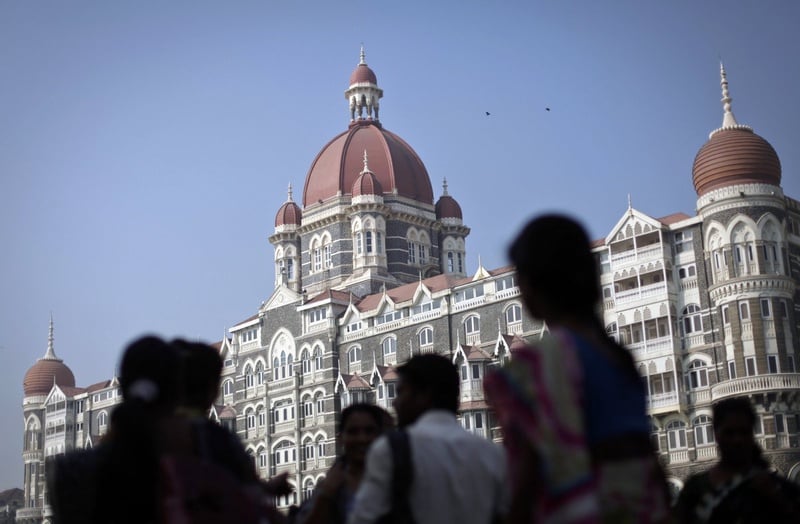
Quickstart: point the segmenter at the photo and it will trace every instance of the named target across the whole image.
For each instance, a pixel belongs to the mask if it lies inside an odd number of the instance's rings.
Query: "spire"
[[[54,326],[53,317],[51,311],[49,325],[48,344],[46,353],[43,359],[46,360],[58,360],[54,350]]]
[[[448,184],[445,176],[443,179],[443,192],[442,196],[448,196]]]
[[[292,202],[293,200],[293,195],[292,184],[290,183],[288,184],[287,197],[287,202]]]
[[[368,150],[364,149],[363,158],[363,169],[360,174],[368,173],[372,171],[369,170],[368,163],[368,156],[367,151]]]
[[[724,128],[737,126],[738,124],[732,111],[731,105],[732,99],[729,94],[727,77],[723,63],[720,60],[720,72],[722,93],[722,97],[721,101],[723,104],[724,113],[722,127]]]
[[[367,65],[365,59],[365,50],[363,42],[361,45],[360,52],[360,58],[359,65]]]

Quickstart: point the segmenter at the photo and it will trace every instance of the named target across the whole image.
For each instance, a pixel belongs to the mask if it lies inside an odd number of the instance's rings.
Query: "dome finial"
[[[57,360],[54,350],[54,325],[52,311],[50,314],[49,328],[48,341],[47,351],[43,359],[50,360]]]
[[[363,42],[361,43],[360,54],[360,60],[359,65],[366,65],[365,56],[365,50]]]
[[[738,124],[732,111],[731,105],[732,99],[729,94],[726,72],[722,61],[720,61],[720,71],[722,94],[722,100],[724,112],[722,128],[737,126]]]
[[[446,178],[447,177],[443,177],[443,195],[441,196],[448,196],[448,184]]]
[[[364,149],[363,156],[363,169],[360,174],[369,173],[370,171],[368,165],[368,156],[367,151],[368,150]]]
[[[287,197],[287,202],[289,202],[293,201],[293,197],[292,184],[290,183],[288,184]]]

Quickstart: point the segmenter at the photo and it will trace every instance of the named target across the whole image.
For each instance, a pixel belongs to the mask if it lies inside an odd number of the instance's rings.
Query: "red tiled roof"
[[[98,390],[108,388],[111,384],[111,380],[104,380],[106,381],[99,382],[91,385],[85,388],[85,391],[91,393]]]
[[[470,361],[476,361],[491,360],[492,357],[479,347],[477,346],[465,346],[464,348],[467,360]]]
[[[482,400],[477,401],[467,401],[461,402],[459,407],[459,411],[473,410],[482,409],[488,409],[488,406],[486,402]]]
[[[325,301],[323,300],[331,300],[341,302],[350,302],[350,293],[345,291],[329,289],[317,295],[316,295],[304,303],[309,304]]]
[[[362,377],[358,374],[351,375],[342,375],[344,381],[348,389],[371,389],[370,384]]]
[[[385,381],[397,380],[399,377],[397,373],[395,368],[391,366],[377,366],[378,373],[380,374],[381,378]]]
[[[442,274],[422,280],[422,282],[430,291],[434,293],[454,287],[460,283],[469,282],[470,278],[462,278],[446,274]],[[411,300],[419,285],[419,282],[414,282],[386,290],[386,295],[395,303],[405,302]],[[376,309],[381,300],[384,293],[382,292],[366,296],[357,304],[357,308],[361,311],[370,311]]]
[[[78,395],[87,391],[87,388],[75,387],[64,386],[60,386],[60,388],[64,393],[66,395],[72,397]]]
[[[675,223],[691,218],[692,217],[682,212],[676,212],[661,218],[656,219],[660,222],[665,225],[669,225]]]
[[[252,315],[246,319],[245,319],[234,324],[234,326],[237,326],[251,321],[257,318],[258,318],[259,314],[257,313],[253,315]]]
[[[513,265],[508,265],[493,269],[488,271],[490,275],[495,276],[505,273],[513,272],[517,270],[516,269]]]

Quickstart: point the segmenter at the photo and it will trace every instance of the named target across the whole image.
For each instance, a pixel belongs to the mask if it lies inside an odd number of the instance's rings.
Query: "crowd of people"
[[[237,437],[206,417],[218,391],[222,361],[212,346],[146,337],[131,344],[123,355],[120,380],[124,401],[112,415],[110,430],[98,447],[59,457],[50,476],[50,494],[56,522],[169,523],[216,522],[318,524],[408,524],[655,523],[800,522],[800,490],[770,469],[753,437],[754,412],[748,398],[733,398],[714,405],[714,428],[721,459],[709,471],[690,478],[673,507],[664,474],[650,441],[645,388],[629,352],[607,336],[597,313],[599,282],[588,236],[577,222],[561,215],[546,215],[529,222],[508,250],[517,272],[523,300],[531,315],[546,322],[550,334],[531,345],[515,350],[510,361],[485,377],[487,399],[502,433],[503,446],[467,432],[458,422],[460,376],[449,358],[433,354],[415,356],[397,369],[399,380],[394,406],[398,428],[389,412],[370,404],[353,404],[341,412],[339,434],[341,454],[309,499],[285,517],[268,502],[293,488],[284,475],[262,482]]]

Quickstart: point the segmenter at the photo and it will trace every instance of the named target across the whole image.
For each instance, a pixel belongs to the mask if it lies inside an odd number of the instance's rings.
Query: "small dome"
[[[738,126],[729,128],[723,128],[713,133],[710,138],[701,148],[695,158],[692,171],[694,186],[698,196],[719,188],[736,184],[759,183],[779,186],[781,181],[781,165],[777,154],[771,145],[764,139],[745,126]]]
[[[23,382],[24,396],[46,395],[51,389],[54,384],[67,387],[75,387],[75,379],[71,370],[60,359],[40,358],[26,373]]]
[[[300,207],[294,201],[286,201],[279,209],[275,218],[275,227],[287,225],[300,225],[302,215]]]
[[[362,195],[377,195],[379,196],[383,194],[383,190],[378,178],[371,172],[367,171],[362,173],[356,180],[352,188],[352,196],[354,197]]]
[[[435,210],[437,219],[452,218],[463,219],[461,207],[453,197],[449,195],[442,195],[436,203]]]
[[[359,63],[350,76],[350,85],[365,83],[369,83],[377,85],[377,77],[373,70],[365,63]]]

